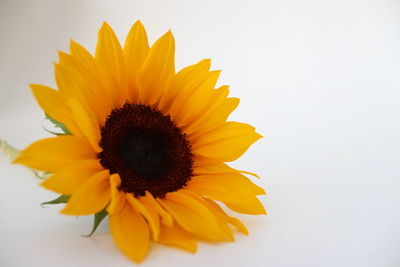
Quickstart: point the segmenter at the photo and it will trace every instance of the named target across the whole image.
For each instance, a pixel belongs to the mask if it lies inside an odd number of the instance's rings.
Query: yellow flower
[[[94,57],[77,43],[71,40],[70,53],[59,52],[59,63],[55,64],[55,75],[58,91],[42,85],[31,84],[32,91],[38,103],[48,116],[66,126],[66,134],[40,140],[27,147],[14,162],[53,174],[41,184],[46,188],[71,198],[61,213],[68,215],[88,215],[98,213],[105,209],[108,213],[111,233],[118,247],[133,261],[140,263],[147,253],[150,241],[177,246],[193,253],[197,250],[197,239],[212,241],[233,241],[232,226],[241,232],[247,234],[247,229],[238,219],[228,216],[215,201],[223,202],[230,210],[247,214],[265,214],[265,210],[256,196],[265,194],[264,190],[251,182],[243,173],[252,174],[234,169],[224,163],[238,159],[260,136],[251,125],[227,120],[227,116],[238,106],[239,98],[228,98],[228,86],[215,87],[220,71],[210,71],[210,59],[203,60],[176,73],[174,59],[175,47],[173,34],[169,31],[149,47],[145,30],[138,20],[130,30],[123,49],[109,24],[104,23],[99,32],[96,50]]]

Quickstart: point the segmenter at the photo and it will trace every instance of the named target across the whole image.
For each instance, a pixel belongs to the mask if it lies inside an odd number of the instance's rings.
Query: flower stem
[[[17,149],[9,144],[5,141],[1,139],[0,140],[0,151],[6,155],[11,161],[15,160],[19,155],[20,154],[20,150]]]

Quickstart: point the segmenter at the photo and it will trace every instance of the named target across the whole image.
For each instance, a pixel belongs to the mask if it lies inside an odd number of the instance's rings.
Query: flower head
[[[130,259],[139,262],[146,256],[151,240],[163,244],[177,246],[195,253],[198,239],[214,241],[233,241],[231,225],[247,235],[247,229],[238,219],[228,216],[215,201],[220,201],[233,211],[248,214],[264,214],[265,210],[256,196],[266,192],[254,184],[240,171],[229,167],[225,162],[234,161],[244,153],[250,145],[261,137],[251,125],[226,120],[238,104],[240,99],[228,97],[228,85],[215,88],[220,71],[210,71],[210,59],[203,60],[176,73],[174,60],[175,46],[173,34],[169,31],[149,47],[145,30],[138,20],[129,32],[123,48],[109,25],[104,23],[99,33],[95,56],[72,40],[69,53],[59,52],[59,63],[55,64],[55,76],[58,90],[35,84],[31,85],[32,91],[42,109],[64,130],[64,134],[40,140],[23,150],[15,162],[53,174],[41,184],[46,188],[63,195],[68,201],[62,213],[68,215],[108,214],[111,233],[117,245]]]

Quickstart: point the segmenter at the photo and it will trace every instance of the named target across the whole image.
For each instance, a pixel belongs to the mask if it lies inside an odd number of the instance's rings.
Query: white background
[[[311,267],[315,266],[376,267],[400,266],[400,91],[400,1],[371,0],[323,1],[302,0],[248,1],[77,1],[32,1],[0,0],[0,137],[21,148],[38,139],[49,135],[40,127],[49,126],[31,95],[28,83],[54,84],[52,62],[57,60],[56,50],[67,51],[70,37],[93,51],[102,21],[108,21],[122,41],[135,20],[141,19],[146,27],[151,42],[171,28],[176,38],[176,59],[178,69],[204,58],[213,58],[213,69],[223,69],[220,84],[231,84],[231,96],[241,97],[241,104],[231,118],[253,124],[265,137],[251,148],[234,166],[259,173],[263,177],[259,182],[269,193],[262,200],[269,212],[268,216],[239,216],[247,225],[251,233],[248,237],[238,234],[236,243],[212,244],[200,243],[198,253],[193,255],[171,248],[154,245],[142,266],[232,266]],[[108,224],[103,224],[93,238],[81,238],[91,227],[91,217],[67,217],[58,214],[59,207],[43,208],[38,204],[55,196],[38,186],[34,177],[26,168],[10,165],[6,157],[0,154],[0,266],[134,266],[116,248],[108,232]]]

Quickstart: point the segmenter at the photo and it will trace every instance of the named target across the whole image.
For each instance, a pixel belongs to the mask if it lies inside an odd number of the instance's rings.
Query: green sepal
[[[64,124],[52,118],[47,114],[44,115],[46,115],[46,119],[47,119],[54,124],[55,127],[60,128],[63,132],[63,133],[67,135],[71,135],[70,131],[67,128]]]
[[[97,213],[94,215],[94,219],[92,228],[91,232],[87,235],[82,235],[85,237],[89,237],[93,235],[97,229],[100,224],[103,220],[108,214],[106,208],[101,211]]]
[[[41,180],[48,178],[51,174],[52,173],[41,171],[35,170],[33,169],[29,169],[35,174],[36,178],[37,178]]]
[[[62,135],[67,135],[63,132],[64,133],[59,133],[52,131],[49,130],[44,127],[42,127],[45,131],[51,134],[59,136]]]
[[[67,203],[70,197],[70,196],[65,195],[61,195],[55,199],[53,199],[53,200],[41,203],[42,206],[46,205],[50,205],[59,204]]]

